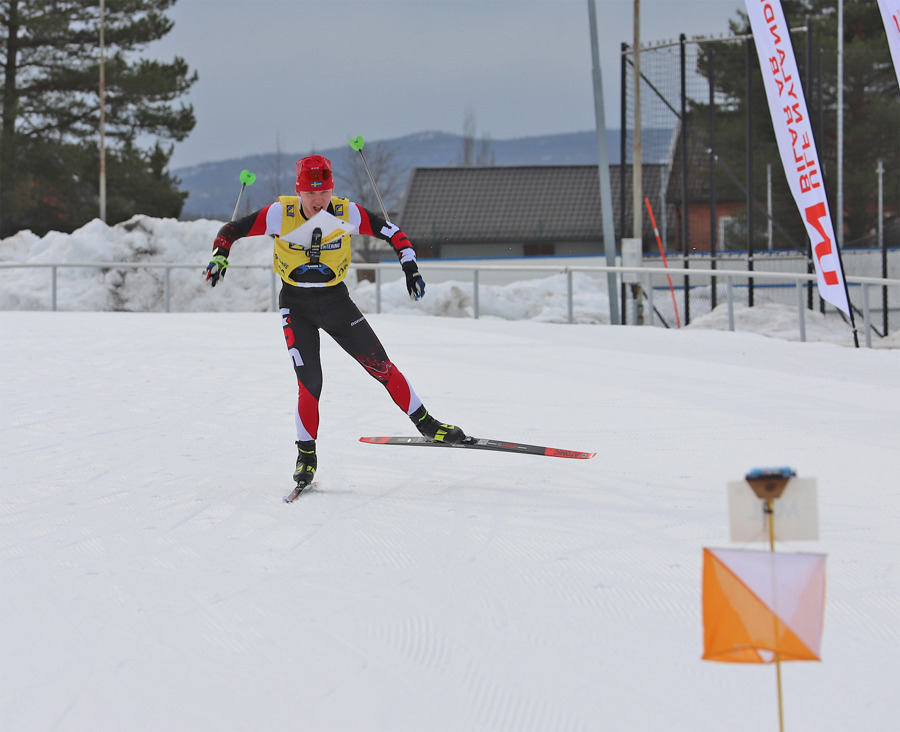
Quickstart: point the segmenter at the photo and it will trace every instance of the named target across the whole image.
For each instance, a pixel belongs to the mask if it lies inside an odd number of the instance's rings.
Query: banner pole
[[[595,121],[598,149],[598,170],[602,233],[606,264],[613,267],[616,262],[616,245],[612,205],[612,196],[606,133],[605,106],[599,50],[599,41],[595,0],[588,0],[588,9],[590,32]],[[618,300],[615,295],[617,278],[615,272],[607,272],[607,278],[610,324],[620,324]],[[634,165],[640,166],[642,161],[634,161]],[[636,56],[640,49],[635,49]],[[624,170],[624,159],[621,168]]]
[[[845,297],[848,304],[848,311],[855,349],[859,347],[858,329],[855,320],[852,303],[850,300],[848,285],[844,276],[844,269],[841,251],[839,246],[836,251],[839,265],[843,281]]]

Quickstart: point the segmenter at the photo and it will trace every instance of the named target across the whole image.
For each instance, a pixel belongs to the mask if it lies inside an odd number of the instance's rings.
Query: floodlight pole
[[[634,0],[633,40],[634,70],[633,144],[632,193],[633,215],[633,227],[632,238],[642,239],[643,228],[642,223],[642,144],[641,91],[640,15],[640,0]]]
[[[607,265],[613,268],[616,264],[616,246],[613,219],[611,187],[606,136],[605,110],[602,86],[602,76],[600,63],[595,0],[588,0],[589,19],[592,55],[594,96],[598,151],[598,167],[604,247]],[[608,296],[610,312],[610,324],[620,324],[617,294],[617,280],[614,272],[608,272]]]
[[[844,98],[843,90],[844,66],[843,18],[844,12],[843,0],[838,0],[838,28],[837,51],[837,178],[836,205],[836,235],[839,250],[843,250],[844,240],[843,232],[844,208],[843,178]],[[852,309],[848,298],[848,308]]]
[[[101,221],[106,222],[106,180],[105,157],[105,43],[104,35],[105,13],[105,0],[100,0],[100,27],[99,36],[100,50],[99,83],[100,118],[99,129],[99,217]]]
[[[880,157],[877,162],[876,173],[878,177],[878,211],[877,234],[878,247],[881,253],[881,277],[887,279],[887,250],[885,246],[884,233],[883,177],[884,173],[883,161]],[[883,335],[886,337],[889,329],[888,294],[887,286],[882,286]]]
[[[634,97],[634,108],[632,170],[632,191],[633,225],[632,237],[641,241],[641,252],[643,247],[642,200],[643,196],[642,185],[642,163],[643,159],[642,144],[641,91],[640,13],[640,0],[633,0],[633,9]],[[635,325],[643,325],[643,316],[642,287],[640,281],[631,285],[632,294],[636,310]]]

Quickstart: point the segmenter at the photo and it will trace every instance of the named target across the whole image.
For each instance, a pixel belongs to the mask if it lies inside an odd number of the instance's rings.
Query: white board
[[[816,482],[814,478],[794,478],[789,480],[781,497],[773,500],[775,541],[792,541],[815,540],[819,539]],[[746,480],[728,482],[728,495],[730,526],[730,539],[734,542],[744,542],[769,541],[769,530],[767,516],[764,511],[766,502],[758,497]]]
[[[324,210],[319,212],[300,226],[286,234],[280,236],[279,238],[297,247],[308,249],[311,244],[312,234],[315,228],[320,228],[322,232],[322,244],[325,245],[332,241],[355,231],[355,227],[351,224],[338,218]]]

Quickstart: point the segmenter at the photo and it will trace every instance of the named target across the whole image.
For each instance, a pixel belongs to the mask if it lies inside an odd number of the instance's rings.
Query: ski
[[[290,494],[283,497],[283,502],[288,503],[296,501],[299,496],[306,490],[312,486],[316,485],[315,481],[313,483],[298,485],[295,488]]]
[[[461,443],[452,444],[440,442],[422,436],[408,437],[378,436],[360,438],[361,442],[372,444],[406,445],[488,450],[575,459],[589,459],[594,457],[597,453],[589,452],[584,452],[525,444],[516,442],[469,437]]]

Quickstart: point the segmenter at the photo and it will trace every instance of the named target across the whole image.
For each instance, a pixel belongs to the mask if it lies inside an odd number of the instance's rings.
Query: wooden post
[[[795,473],[787,468],[779,471],[763,471],[757,474],[750,474],[745,477],[757,497],[765,501],[764,511],[767,517],[770,552],[775,553],[775,530],[774,501],[782,495],[788,483]],[[784,732],[783,700],[780,659],[779,654],[775,651],[774,659],[776,670],[779,724],[779,731]]]

